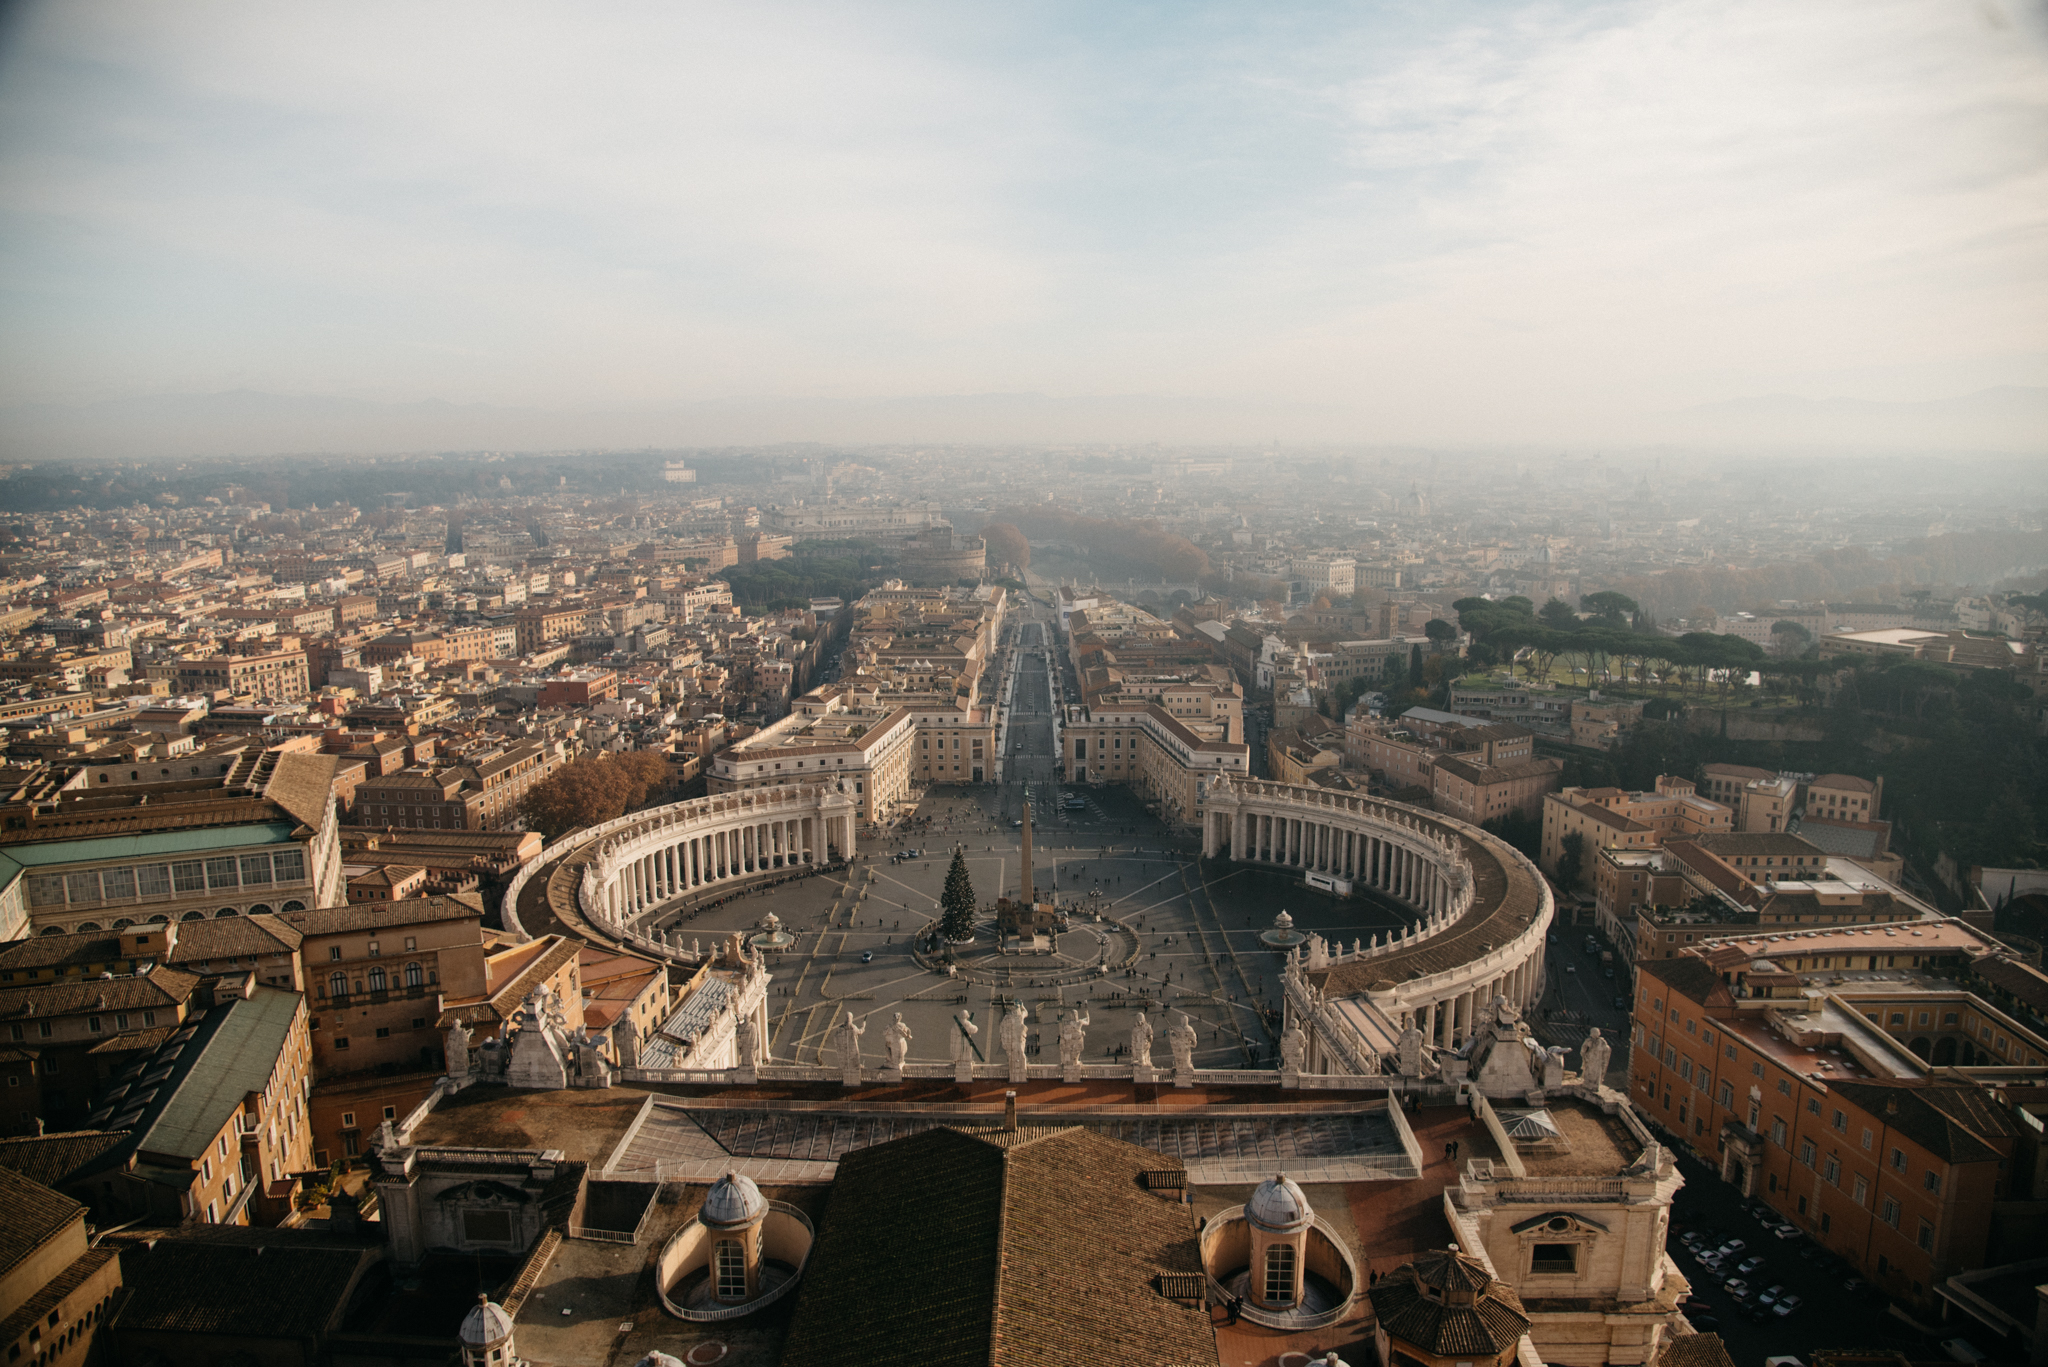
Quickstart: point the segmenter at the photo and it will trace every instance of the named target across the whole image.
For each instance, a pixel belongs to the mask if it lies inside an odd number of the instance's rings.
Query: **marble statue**
[[[1561,1046],[1552,1045],[1545,1050],[1542,1084],[1546,1090],[1562,1087],[1564,1079],[1566,1050]]]
[[[1198,1036],[1184,1011],[1175,1010],[1173,1021],[1167,1032],[1168,1043],[1172,1053],[1174,1070],[1178,1073],[1191,1073],[1194,1067],[1192,1055]]]
[[[1424,1058],[1425,1040],[1422,1032],[1412,1021],[1401,1034],[1397,1042],[1398,1069],[1402,1076],[1421,1077],[1425,1069]]]
[[[753,1068],[758,1061],[758,1046],[756,1029],[752,1014],[743,1012],[738,1015],[735,1026],[736,1054],[737,1066],[741,1068]]]
[[[1148,1069],[1152,1067],[1151,1051],[1154,1032],[1146,1010],[1141,1008],[1131,1028],[1130,1039],[1131,1060],[1134,1067]]]
[[[1511,1026],[1519,1019],[1519,1010],[1505,994],[1495,993],[1491,1004],[1494,1021],[1501,1026]]]
[[[445,1035],[444,1047],[446,1059],[446,1071],[449,1076],[457,1078],[466,1077],[469,1071],[469,1049],[472,1033],[460,1020],[452,1022]]]
[[[1307,1037],[1299,1025],[1291,1023],[1283,1033],[1280,1044],[1284,1072],[1300,1073],[1305,1070],[1307,1047]]]
[[[1611,1055],[1611,1045],[1602,1036],[1599,1027],[1592,1027],[1581,1047],[1581,1076],[1583,1085],[1594,1086],[1604,1085]]]
[[[951,1058],[955,1063],[972,1062],[973,1058],[972,1038],[979,1033],[970,1011],[963,1009],[955,1015],[956,1029],[951,1040]]]
[[[394,1123],[392,1119],[388,1117],[381,1122],[377,1133],[376,1148],[380,1153],[388,1153],[397,1147],[398,1141]]]
[[[1028,1023],[1025,1011],[1020,1003],[1014,1003],[1010,1012],[1003,1016],[999,1029],[1001,1042],[1007,1060],[1014,1069],[1026,1063],[1026,1043]]]
[[[857,1069],[860,1064],[860,1041],[866,1030],[866,1025],[857,1022],[853,1011],[849,1008],[845,1013],[844,1020],[834,1031],[841,1069]]]
[[[1091,1019],[1077,1007],[1069,1010],[1060,1028],[1060,1059],[1062,1067],[1073,1067],[1081,1064],[1085,1046],[1085,1031]]]
[[[900,1072],[906,1059],[912,1036],[900,1013],[895,1013],[893,1022],[884,1031],[883,1038],[888,1060],[887,1066]]]

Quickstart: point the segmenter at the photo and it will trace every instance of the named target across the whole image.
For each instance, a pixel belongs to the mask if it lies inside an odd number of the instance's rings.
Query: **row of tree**
[[[1772,658],[1754,643],[1733,635],[1692,631],[1676,637],[1662,634],[1632,599],[1611,591],[1582,596],[1583,616],[1555,597],[1538,610],[1525,598],[1458,600],[1459,626],[1474,637],[1474,664],[1519,663],[1531,679],[1546,676],[1558,660],[1586,673],[1589,683],[1618,685],[1679,682],[1681,693],[1690,690],[1702,696],[1717,682],[1724,701],[1730,689],[1752,670],[1810,679],[1824,667],[1817,660]]]
[[[550,841],[581,827],[603,823],[642,806],[665,789],[669,776],[668,760],[658,751],[638,751],[587,757],[572,761],[527,790],[518,808],[528,827]]]

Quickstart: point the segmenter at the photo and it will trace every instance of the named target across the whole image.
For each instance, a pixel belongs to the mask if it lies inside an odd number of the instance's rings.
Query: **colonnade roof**
[[[1338,963],[1310,976],[1315,985],[1328,996],[1339,997],[1360,994],[1383,980],[1397,984],[1454,970],[1506,945],[1527,930],[1543,908],[1547,892],[1540,875],[1514,850],[1491,837],[1477,838],[1447,825],[1431,822],[1434,832],[1450,834],[1473,871],[1474,895],[1470,909],[1452,925],[1406,949],[1353,962]]]

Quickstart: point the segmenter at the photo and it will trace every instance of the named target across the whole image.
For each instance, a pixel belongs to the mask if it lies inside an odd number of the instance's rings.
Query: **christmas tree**
[[[977,905],[962,848],[956,847],[940,900],[942,912],[939,927],[943,939],[956,943],[971,939]]]

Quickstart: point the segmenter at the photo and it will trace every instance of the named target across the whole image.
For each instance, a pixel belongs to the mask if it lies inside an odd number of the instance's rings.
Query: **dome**
[[[712,1186],[703,1203],[699,1217],[704,1224],[716,1227],[729,1227],[745,1225],[757,1220],[766,1212],[767,1203],[753,1180],[735,1172],[729,1172]]]
[[[1249,1221],[1260,1229],[1273,1233],[1289,1233],[1305,1228],[1313,1222],[1314,1213],[1300,1187],[1283,1174],[1276,1174],[1273,1178],[1261,1183],[1245,1204],[1245,1212]]]
[[[634,1367],[685,1367],[683,1360],[663,1352],[656,1350],[648,1353],[636,1363]]]
[[[498,1305],[490,1301],[487,1295],[479,1294],[477,1305],[469,1310],[459,1328],[459,1342],[466,1347],[487,1347],[502,1343],[513,1331],[513,1319]]]

